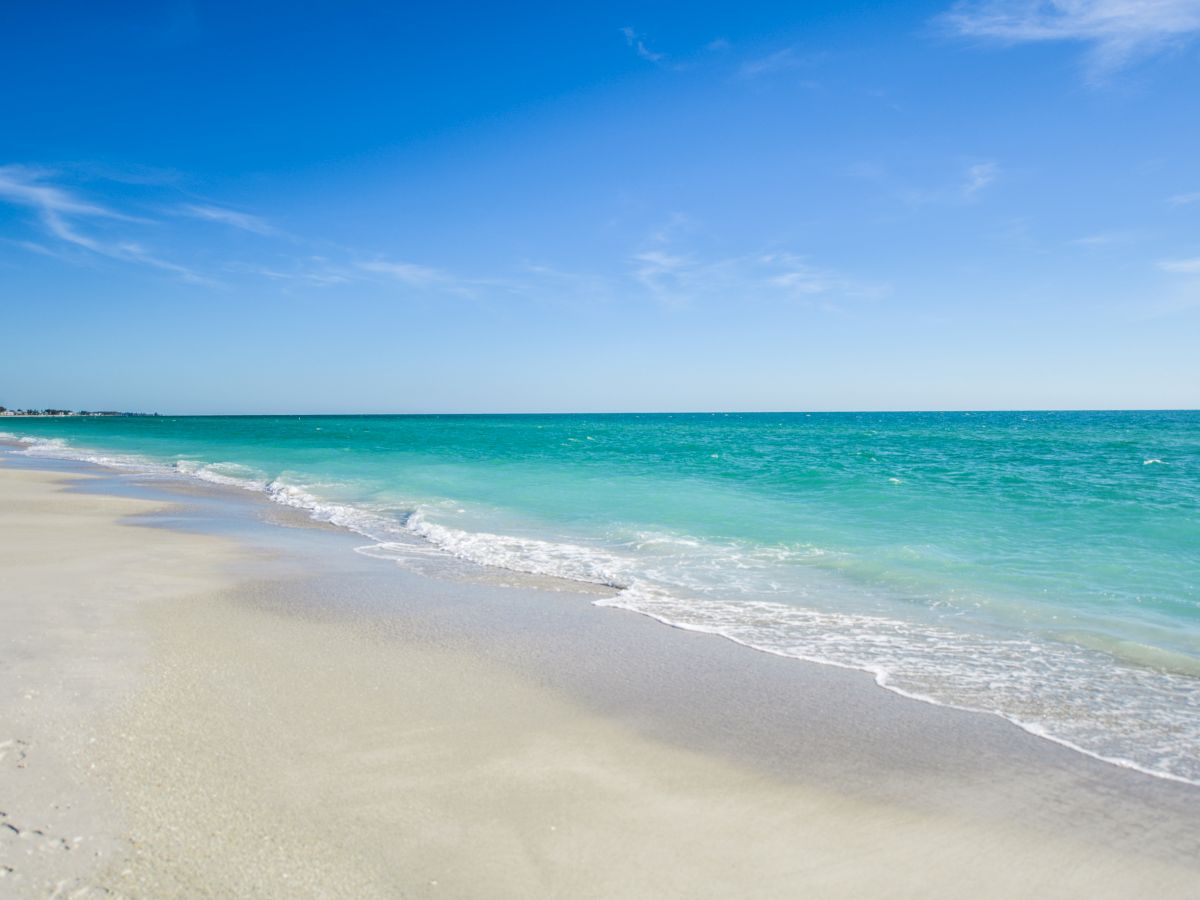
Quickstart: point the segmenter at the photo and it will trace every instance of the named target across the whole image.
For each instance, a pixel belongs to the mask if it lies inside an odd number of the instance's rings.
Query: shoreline
[[[42,475],[25,465],[0,465],[0,484],[41,483],[45,495],[5,519],[6,537],[92,509],[88,529],[137,565],[137,581],[122,580],[93,557],[90,571],[116,577],[125,617],[107,627],[105,640],[127,646],[96,664],[120,686],[88,707],[104,734],[82,759],[107,760],[95,803],[113,807],[112,854],[134,860],[128,876],[116,864],[79,882],[136,891],[165,878],[199,888],[266,871],[258,894],[284,893],[290,869],[335,894],[413,893],[470,896],[485,882],[500,896],[580,890],[584,872],[595,895],[682,892],[707,884],[713,897],[812,888],[828,894],[881,891],[896,895],[1104,895],[1137,889],[1182,897],[1200,873],[1200,790],[1099,762],[1036,737],[999,718],[903,699],[861,673],[761,653],[711,635],[663,627],[644,615],[595,608],[584,593],[538,591],[503,579],[437,580],[352,553],[353,537],[289,518],[279,508],[196,486],[184,491],[127,477]],[[249,857],[248,837],[218,842],[224,875],[197,864],[212,853],[210,794],[226,796],[234,783],[249,791],[255,803],[241,811],[254,834],[277,832],[278,857]],[[348,830],[315,868],[303,861],[310,786],[320,784],[321,814]],[[149,797],[138,785],[150,770],[168,785],[181,775],[190,789]],[[149,821],[191,823],[173,843],[145,828]],[[118,726],[167,749],[156,755],[112,734]],[[564,821],[573,825],[525,833],[552,810]],[[198,746],[213,749],[223,768],[192,757]],[[22,583],[37,596],[46,580],[35,574]],[[129,855],[131,833],[151,851]],[[626,822],[630,809],[647,810],[642,824]],[[162,571],[161,553],[174,554],[174,571]],[[278,757],[278,740],[303,761]],[[370,773],[348,770],[349,760],[369,764]],[[16,610],[23,598],[1,595]],[[665,874],[658,858],[677,862]]]
[[[366,539],[378,546],[353,548],[363,555],[407,567],[411,561],[402,559],[411,548],[399,543],[399,558],[394,554],[392,540],[416,540],[422,547],[443,555],[448,568],[488,571],[491,581],[501,573],[517,585],[592,594],[595,605],[634,613],[673,628],[718,636],[744,648],[789,659],[867,675],[880,688],[902,698],[957,711],[997,717],[1027,733],[1103,763],[1169,781],[1200,787],[1200,780],[1171,771],[1169,760],[1155,767],[1121,752],[1144,747],[1128,741],[1108,752],[1078,741],[1056,727],[1070,721],[1070,715],[1046,724],[1035,715],[1028,718],[999,704],[961,702],[949,696],[938,696],[936,685],[925,689],[896,683],[899,673],[868,659],[839,660],[836,654],[812,655],[763,643],[724,622],[713,625],[704,619],[657,609],[654,604],[630,602],[622,595],[633,585],[592,579],[591,574],[537,574],[508,560],[461,552],[434,534],[395,523],[350,501],[325,501],[283,481],[260,483],[236,476],[207,472],[205,466],[182,468],[137,457],[62,446],[49,453],[12,457],[30,460],[30,465],[62,465],[65,471],[94,469],[136,479],[166,480],[176,492],[235,490],[237,494],[249,494],[275,511],[274,516],[304,526],[330,528]],[[7,447],[27,449],[27,441],[37,445],[40,438],[0,434],[0,455]],[[1082,695],[1102,688],[1113,678],[1131,675],[1127,670],[1115,670],[1080,688]],[[833,634],[857,624],[848,613],[837,621],[823,624]],[[1001,665],[990,672],[990,677],[1003,679],[1007,673]],[[1052,640],[1038,651],[1060,646]],[[995,647],[989,645],[981,650],[986,657]],[[463,577],[463,571],[455,571],[450,577]],[[944,681],[954,682],[940,671]],[[887,641],[888,633],[877,635]]]

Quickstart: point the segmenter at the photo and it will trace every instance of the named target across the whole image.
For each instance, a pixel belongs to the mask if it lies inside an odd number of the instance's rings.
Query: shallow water
[[[1200,782],[1200,412],[765,414],[7,419],[0,424],[30,456],[63,456],[252,489],[369,538],[361,551],[419,569],[448,554],[488,566],[612,585],[620,591],[596,602],[630,608],[685,627],[716,632],[762,650],[871,671],[888,688],[944,704],[999,713],[1034,731],[1099,756],[1161,775]]]

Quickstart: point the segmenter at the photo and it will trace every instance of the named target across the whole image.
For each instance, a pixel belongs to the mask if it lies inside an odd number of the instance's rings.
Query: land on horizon
[[[303,417],[438,416],[558,416],[691,415],[780,415],[897,414],[1043,413],[1198,412],[1200,407],[1137,407],[1039,408],[1035,407],[1009,408],[978,408],[854,409],[705,409],[538,411],[420,411],[366,412],[352,411],[330,412],[241,412],[233,413],[213,412],[193,413],[121,411],[94,411],[51,408],[41,409],[10,409],[0,406],[0,417],[189,417],[198,418],[299,416]]]

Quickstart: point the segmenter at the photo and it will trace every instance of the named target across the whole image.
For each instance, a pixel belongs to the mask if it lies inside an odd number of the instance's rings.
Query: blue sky
[[[83,3],[7,4],[0,19],[0,317],[0,404],[195,412],[1200,407],[1200,0],[988,0],[984,2],[526,5],[484,10],[471,5],[123,3],[118,12]]]

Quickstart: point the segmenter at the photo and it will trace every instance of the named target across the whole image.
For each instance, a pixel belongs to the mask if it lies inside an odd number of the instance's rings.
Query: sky
[[[115,5],[49,1],[0,7],[0,405],[195,413],[1132,408],[1200,408],[1200,0],[982,0],[880,3],[437,4],[132,2]]]

